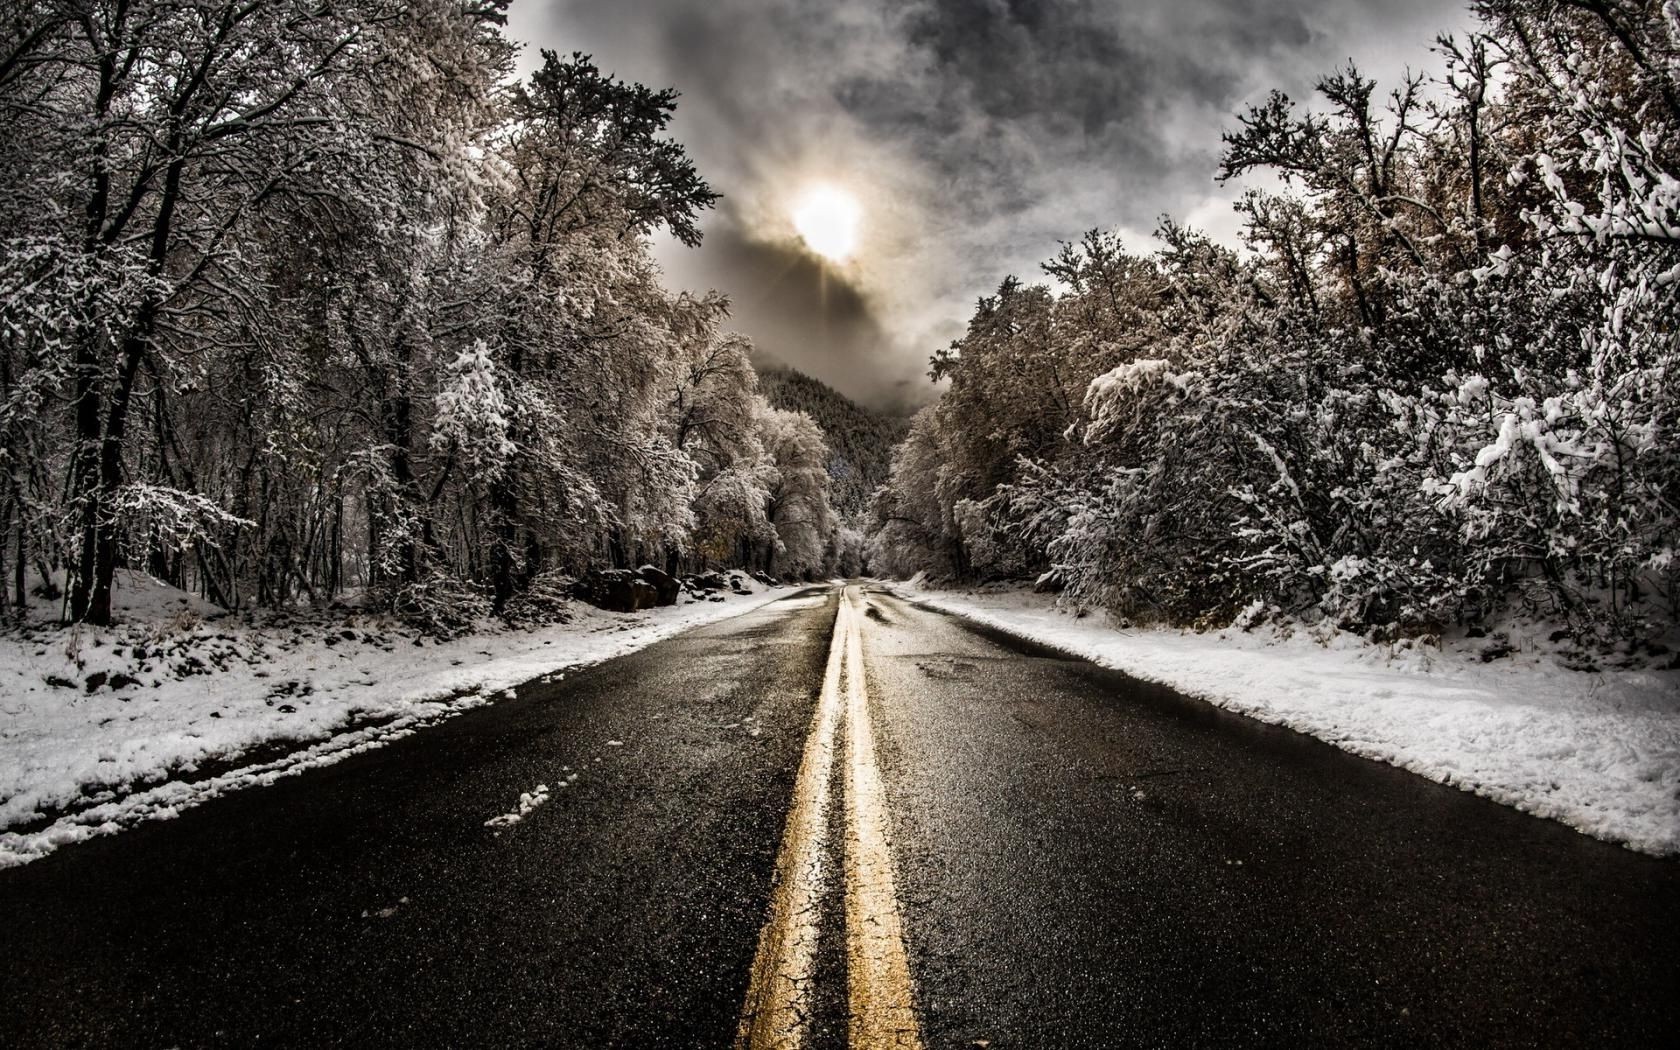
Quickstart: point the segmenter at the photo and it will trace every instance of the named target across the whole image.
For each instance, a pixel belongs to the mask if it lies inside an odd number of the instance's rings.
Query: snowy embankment
[[[28,862],[71,842],[113,832],[143,819],[165,819],[212,797],[339,761],[505,695],[521,683],[620,656],[689,629],[749,611],[790,592],[741,580],[748,594],[721,593],[721,601],[681,599],[678,605],[632,614],[609,613],[574,602],[571,622],[523,631],[501,629],[436,643],[378,617],[350,614],[343,620],[250,625],[232,617],[208,619],[214,608],[143,575],[124,573],[116,596],[121,625],[109,629],[41,627],[0,634],[0,830],[0,868]]]
[[[1052,598],[1017,588],[943,592],[901,583],[894,588],[924,605],[956,614],[1143,679],[1159,682],[1241,714],[1309,734],[1358,755],[1379,760],[1656,856],[1680,853],[1680,670],[1567,670],[1546,654],[1543,632],[1508,639],[1515,651],[1484,664],[1487,639],[1445,646],[1372,645],[1345,633],[1269,628],[1199,633],[1157,629],[1115,629],[1096,616],[1078,619],[1056,609]]]

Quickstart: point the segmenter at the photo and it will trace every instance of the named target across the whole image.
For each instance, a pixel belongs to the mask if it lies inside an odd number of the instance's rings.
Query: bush
[[[576,579],[571,575],[555,571],[547,571],[537,575],[524,590],[518,593],[507,602],[502,612],[503,619],[510,625],[524,627],[567,622],[571,619],[570,610]]]
[[[440,572],[434,572],[421,580],[398,589],[392,596],[390,606],[393,613],[405,623],[436,639],[449,640],[469,632],[492,613],[491,602],[469,584],[453,576]]]

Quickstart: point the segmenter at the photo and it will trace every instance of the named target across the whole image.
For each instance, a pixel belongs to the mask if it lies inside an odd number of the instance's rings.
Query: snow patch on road
[[[549,800],[549,788],[547,784],[539,784],[529,792],[522,792],[519,798],[517,808],[513,811],[496,816],[484,821],[484,826],[495,828],[507,827],[518,824],[530,814]]]
[[[437,644],[378,617],[351,613],[343,622],[259,627],[231,617],[207,619],[213,608],[140,573],[120,573],[116,604],[123,625],[106,629],[41,627],[0,634],[0,830],[0,868],[26,863],[69,843],[116,831],[145,819],[165,819],[214,797],[343,760],[499,698],[523,683],[624,655],[690,629],[748,612],[793,592],[749,583],[751,593],[621,615],[577,604],[571,622],[524,631],[492,630]]]
[[[376,909],[372,913],[365,909],[361,914],[362,918],[371,918],[387,919],[396,915],[400,908],[409,903],[409,898],[405,896],[399,899],[397,903]]]
[[[1056,609],[1052,598],[1023,590],[929,591],[915,581],[894,588],[924,605],[959,615],[1137,677],[1168,685],[1235,712],[1315,736],[1353,753],[1392,764],[1647,854],[1680,854],[1680,670],[1569,670],[1550,657],[1541,636],[1510,638],[1516,652],[1493,663],[1481,663],[1476,652],[1413,645],[1377,646],[1345,633],[1229,630],[1203,633],[1162,629],[1116,629],[1095,618],[1077,619]]]

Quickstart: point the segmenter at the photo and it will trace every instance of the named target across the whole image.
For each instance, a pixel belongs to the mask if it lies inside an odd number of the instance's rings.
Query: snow
[[[497,828],[515,825],[549,800],[549,788],[547,784],[539,784],[529,792],[522,792],[519,798],[517,807],[514,811],[495,816],[485,821],[483,826]],[[560,787],[564,788],[566,784],[561,782]]]
[[[25,863],[69,843],[117,831],[143,819],[163,819],[229,791],[263,785],[385,745],[441,720],[512,695],[515,686],[623,655],[692,628],[750,611],[791,592],[749,582],[750,593],[629,614],[609,613],[576,602],[572,622],[523,631],[489,630],[443,643],[424,640],[380,617],[350,613],[340,621],[254,626],[232,617],[213,619],[215,607],[138,573],[122,572],[113,599],[121,624],[107,629],[43,627],[0,633],[0,830],[0,868]]]
[[[1441,648],[1404,643],[1376,646],[1348,634],[1282,627],[1200,633],[1162,629],[1116,629],[1093,617],[1078,619],[1054,608],[1054,598],[1015,588],[958,592],[930,590],[918,580],[894,589],[922,604],[965,617],[1143,679],[1163,683],[1229,710],[1318,737],[1349,752],[1391,764],[1644,853],[1680,854],[1680,670],[1569,670],[1548,654],[1543,627],[1509,636],[1516,653],[1484,664],[1476,641],[1449,642]]]

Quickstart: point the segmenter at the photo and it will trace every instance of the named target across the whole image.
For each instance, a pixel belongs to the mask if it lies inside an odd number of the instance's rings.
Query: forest
[[[669,131],[677,94],[619,80],[584,55],[548,53],[518,78],[502,0],[19,0],[0,29],[0,597],[20,609],[35,590],[70,622],[109,623],[115,570],[132,566],[231,610],[324,604],[347,595],[424,624],[541,617],[565,602],[572,578],[596,567],[749,568],[793,579],[863,572],[960,580],[1025,579],[1123,621],[1208,625],[1299,615],[1378,635],[1426,634],[1520,610],[1554,619],[1579,638],[1622,643],[1653,639],[1675,625],[1680,222],[1680,6],[1655,0],[1481,0],[1476,31],[1437,42],[1438,68],[1382,87],[1351,65],[1322,77],[1313,100],[1272,96],[1232,118],[1217,179],[1260,177],[1238,204],[1246,233],[1239,251],[1164,217],[1152,251],[1097,230],[1063,244],[1036,282],[1007,277],[979,301],[962,337],[930,359],[940,397],[901,431],[794,374],[758,375],[723,294],[671,291],[650,254],[655,233],[692,246],[717,195]]]
[[[1550,619],[1581,642],[1648,644],[1676,626],[1680,376],[1680,5],[1653,0],[1481,0],[1474,33],[1438,39],[1438,69],[1381,87],[1351,66],[1326,74],[1305,103],[1276,94],[1238,116],[1226,134],[1218,179],[1264,175],[1277,190],[1250,189],[1240,201],[1244,248],[1236,252],[1165,218],[1150,252],[1095,231],[1062,246],[1035,283],[1009,277],[979,301],[962,337],[932,358],[931,373],[950,387],[914,420],[876,503],[871,555],[876,571],[970,580],[1033,578],[1074,609],[1104,609],[1121,622],[1225,627],[1281,616],[1323,620],[1375,637],[1425,636],[1514,614]]]
[[[515,48],[504,35],[506,0],[19,0],[0,28],[0,388],[0,522],[7,601],[60,600],[65,620],[109,623],[115,570],[132,566],[230,609],[329,603],[345,594],[434,627],[543,615],[567,599],[569,578],[594,566],[749,567],[791,577],[860,569],[861,533],[838,533],[823,433],[806,414],[772,408],[759,394],[748,341],[727,331],[728,299],[668,290],[649,252],[656,231],[692,246],[717,195],[667,132],[677,96],[605,75],[587,56],[543,53],[530,76],[514,78]]]

